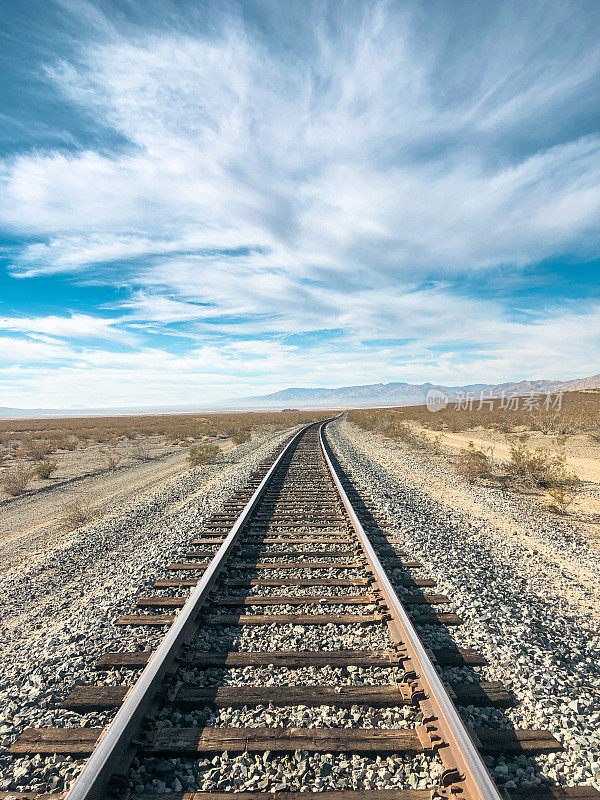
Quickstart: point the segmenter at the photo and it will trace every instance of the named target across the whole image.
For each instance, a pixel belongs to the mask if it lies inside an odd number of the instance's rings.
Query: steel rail
[[[391,617],[389,624],[406,653],[410,662],[409,670],[413,673],[420,688],[426,695],[418,701],[424,714],[428,738],[432,749],[438,752],[446,769],[446,787],[439,789],[438,794],[472,800],[503,800],[471,736],[457,710],[384,569],[347,495],[327,450],[323,434],[327,421],[320,425],[319,436],[322,452],[353,528],[358,537]]]
[[[185,605],[179,613],[159,646],[124,701],[112,722],[106,729],[73,786],[66,795],[65,800],[96,800],[106,797],[104,793],[112,776],[117,773],[117,768],[122,761],[161,683],[177,654],[179,647],[194,630],[197,615],[245,524],[283,458],[293,445],[314,423],[310,423],[302,428],[288,443],[276,459],[249,500],[210,563]]]

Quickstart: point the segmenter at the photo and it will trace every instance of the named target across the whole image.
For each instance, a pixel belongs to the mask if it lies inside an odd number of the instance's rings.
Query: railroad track
[[[324,800],[423,800],[428,797],[497,800],[504,797],[490,776],[485,759],[502,754],[509,757],[545,754],[560,749],[560,743],[546,730],[467,730],[456,706],[511,705],[512,696],[501,684],[479,680],[445,684],[439,673],[447,665],[478,667],[485,662],[475,651],[444,645],[431,650],[423,645],[418,631],[461,624],[459,616],[444,610],[450,599],[435,592],[435,581],[414,575],[420,563],[398,549],[395,539],[346,479],[326,444],[323,424],[308,425],[282,448],[272,464],[264,464],[204,527],[177,563],[168,564],[152,595],[139,598],[136,612],[118,617],[117,626],[165,628],[166,634],[155,651],[105,652],[96,664],[103,683],[79,686],[64,700],[64,707],[79,713],[116,710],[108,727],[27,728],[11,747],[12,754],[86,758],[84,768],[66,796],[71,800],[135,796],[134,768],[146,763],[159,776],[162,762],[186,763],[220,754],[248,753],[254,765],[267,763],[274,753],[317,754],[328,763],[363,756],[374,759],[401,755],[430,767],[426,788],[346,789],[321,791]],[[324,706],[337,710],[387,709],[389,725],[273,725],[278,708],[318,709]],[[577,799],[600,797],[592,787],[510,791],[513,797]],[[215,709],[256,709],[251,725],[206,724],[206,715]],[[242,791],[240,800],[261,800],[265,794],[292,800],[296,795],[257,775],[257,791]],[[183,787],[167,797],[229,800],[232,791],[195,791],[187,795]],[[303,791],[323,789],[300,758]],[[280,633],[290,628],[307,646],[285,649]],[[112,669],[133,676],[128,685],[113,685],[106,678]],[[386,676],[366,684],[351,677],[369,673]],[[349,677],[341,684],[331,680],[342,668]],[[31,797],[35,794],[0,792],[0,797]],[[263,631],[260,647],[252,647],[256,630]],[[223,677],[232,670],[237,677],[231,684]],[[268,669],[270,684],[260,681]],[[403,784],[422,786],[409,778]],[[330,631],[346,631],[336,638]]]

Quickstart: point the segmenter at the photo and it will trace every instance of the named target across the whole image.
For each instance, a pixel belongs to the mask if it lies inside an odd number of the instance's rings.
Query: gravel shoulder
[[[380,512],[411,555],[418,556],[425,566],[422,574],[438,579],[436,590],[447,594],[466,623],[452,632],[457,644],[477,648],[490,663],[482,672],[488,680],[500,680],[515,693],[519,705],[500,714],[473,710],[473,726],[498,727],[509,725],[549,729],[562,741],[565,751],[540,760],[540,772],[560,785],[600,784],[600,625],[598,621],[600,574],[600,555],[569,523],[538,511],[521,499],[507,496],[490,487],[473,487],[448,470],[445,460],[409,450],[407,446],[363,431],[343,419],[328,429],[328,436],[342,465],[359,489],[370,493]],[[501,761],[493,766],[498,778],[510,789],[513,777],[505,772],[506,767]]]

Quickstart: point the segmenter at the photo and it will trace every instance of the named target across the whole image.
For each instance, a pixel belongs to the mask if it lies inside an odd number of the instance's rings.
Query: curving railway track
[[[391,755],[405,757],[408,770],[401,781],[388,780],[389,788],[364,789],[342,780],[344,788],[319,791],[328,800],[420,800],[431,797],[497,800],[509,794],[495,786],[487,762],[501,754],[507,759],[549,754],[561,745],[547,730],[467,729],[457,709],[462,706],[509,705],[513,698],[500,684],[477,679],[476,668],[485,662],[474,651],[445,645],[430,649],[423,644],[424,630],[461,624],[458,615],[444,610],[450,599],[435,592],[435,581],[418,576],[419,563],[397,549],[394,537],[345,477],[326,443],[326,422],[306,426],[211,519],[178,562],[167,566],[152,595],[139,598],[136,611],[115,621],[126,629],[144,626],[167,630],[156,651],[105,652],[97,662],[98,676],[131,674],[128,686],[108,680],[78,687],[64,700],[64,707],[77,712],[114,712],[108,727],[29,728],[11,745],[12,754],[86,758],[82,771],[66,796],[71,800],[136,796],[139,769],[162,776],[164,763],[187,764],[221,754],[248,754],[257,773],[256,791],[241,791],[242,800],[254,800],[271,793],[292,800],[294,791],[282,791],[259,770],[275,754],[308,754],[333,764],[364,756],[380,765]],[[386,726],[376,714],[369,725],[354,724],[352,712],[337,725],[311,721],[310,710],[327,706],[335,710],[386,709]],[[511,797],[599,798],[592,788],[549,787],[510,791]],[[255,710],[251,724],[210,724],[210,709]],[[232,792],[192,790],[178,781],[180,789],[158,797],[228,800]],[[447,685],[442,678],[444,666],[471,667],[471,679]],[[299,757],[301,791],[323,790],[322,784]],[[306,709],[308,723],[291,726],[277,709]],[[306,645],[287,649],[280,634],[291,627]],[[419,779],[411,780],[410,763],[419,764]],[[34,797],[28,793],[2,792],[0,796]],[[359,676],[373,674],[377,679],[365,682]],[[236,674],[233,682],[224,679],[228,672]],[[343,682],[330,679],[344,673]]]

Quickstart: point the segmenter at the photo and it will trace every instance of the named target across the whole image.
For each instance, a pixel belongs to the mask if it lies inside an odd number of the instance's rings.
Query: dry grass
[[[94,473],[100,470],[115,470],[121,465],[129,465],[169,454],[176,447],[192,447],[200,443],[209,444],[231,439],[236,446],[252,439],[253,433],[262,434],[281,430],[323,418],[323,412],[258,412],[211,414],[177,414],[51,419],[0,420],[0,483],[5,495],[21,494],[33,479],[33,491],[57,471],[61,479]]]
[[[213,463],[219,459],[223,453],[222,449],[216,444],[200,444],[190,448],[188,455],[188,461],[191,467],[197,467],[206,464]]]
[[[57,450],[68,449],[90,443],[113,444],[124,439],[136,440],[157,434],[169,440],[199,439],[203,436],[218,437],[229,437],[241,430],[269,429],[275,431],[323,418],[323,412],[297,412],[284,413],[278,412],[255,412],[208,414],[178,414],[96,417],[82,417],[50,419],[0,420],[0,444],[12,447],[23,446],[29,448],[31,457],[41,458]]]
[[[153,456],[147,439],[137,436],[132,441],[130,450],[132,455],[136,460],[147,461]]]
[[[87,505],[80,502],[75,502],[65,508],[63,519],[66,527],[71,530],[76,530],[82,527],[93,519],[93,513]]]
[[[52,473],[56,471],[58,464],[56,460],[45,459],[36,465],[34,469],[35,474],[37,474],[39,478],[47,480],[51,477]]]
[[[436,412],[429,411],[426,406],[351,411],[349,417],[354,423],[366,429],[383,431],[387,427],[392,427],[403,422],[415,422],[432,430],[458,433],[476,428],[495,429],[505,433],[519,432],[525,429],[559,436],[583,433],[600,440],[600,390],[578,391],[563,394],[561,408],[544,408],[545,395],[539,398],[538,408],[527,410],[522,397],[518,410],[500,409],[500,399],[495,399],[493,410],[485,406],[478,410],[479,401],[475,400],[472,409],[458,409],[456,403],[451,403],[446,409]]]
[[[481,449],[476,449],[472,440],[466,448],[461,450],[456,462],[456,468],[458,473],[463,477],[470,482],[475,482],[482,479],[490,477],[493,473],[493,462],[490,456]]]
[[[19,496],[25,491],[32,478],[32,470],[24,461],[19,460],[9,469],[4,472],[1,480],[4,491],[11,496]]]
[[[242,428],[235,432],[232,437],[233,440],[236,445],[240,445],[247,442],[251,439],[251,429],[246,429]]]
[[[99,452],[104,456],[106,469],[112,471],[116,470],[122,459],[122,456],[118,453],[114,447],[110,448],[100,448]]]

